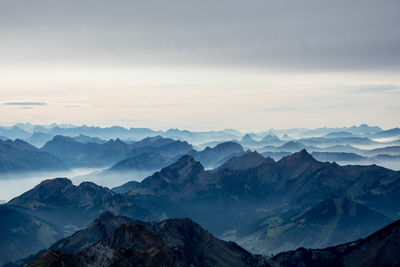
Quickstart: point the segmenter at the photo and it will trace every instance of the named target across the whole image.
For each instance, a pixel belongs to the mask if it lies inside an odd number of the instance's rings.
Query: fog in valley
[[[123,184],[129,181],[140,181],[153,173],[151,172],[144,172],[136,171],[112,173],[104,173],[105,168],[78,168],[67,171],[51,172],[42,172],[22,173],[3,176],[0,179],[0,202],[6,202],[19,195],[33,188],[44,180],[59,177],[65,177],[71,180],[75,186],[83,182],[87,181],[92,182],[105,187],[112,188]]]

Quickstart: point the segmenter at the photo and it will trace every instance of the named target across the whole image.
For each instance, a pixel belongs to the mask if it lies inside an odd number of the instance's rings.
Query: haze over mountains
[[[176,266],[191,264],[198,266],[288,266],[294,262],[307,266],[316,259],[309,255],[319,255],[321,249],[354,241],[367,236],[398,219],[400,212],[400,172],[369,163],[390,162],[397,164],[400,156],[398,131],[365,126],[335,129],[293,130],[242,134],[236,131],[197,133],[186,131],[168,131],[134,141],[135,129],[86,127],[50,128],[25,125],[24,129],[17,126],[3,130],[2,135],[8,133],[23,133],[39,129],[50,139],[39,148],[19,139],[0,141],[0,171],[9,177],[23,176],[31,172],[62,171],[85,167],[94,167],[103,169],[82,178],[91,181],[115,180],[122,176],[127,182],[110,189],[94,182],[84,182],[74,185],[69,178],[56,178],[43,181],[33,188],[0,206],[0,265],[12,261],[18,266],[31,262],[31,266],[49,263],[81,266],[104,261],[105,267],[121,262],[151,266],[163,262]],[[327,249],[333,256],[328,259],[321,256],[326,263],[354,261],[352,249],[344,245],[343,249]],[[148,173],[144,179],[139,179],[134,175],[138,172]],[[188,140],[201,140],[205,143],[192,143]],[[112,136],[120,131],[124,137]],[[165,137],[173,132],[177,138]],[[296,250],[302,246],[308,250]],[[393,246],[387,249],[390,255]],[[265,257],[272,254],[279,254],[273,257]],[[140,134],[149,132],[141,129]]]
[[[26,166],[25,171],[40,169],[61,169],[61,163],[70,168],[79,168],[108,167],[120,163],[111,170],[125,170],[134,169],[144,171],[154,171],[166,166],[177,160],[180,155],[191,154],[207,168],[214,168],[228,160],[234,154],[240,154],[247,150],[257,151],[276,160],[306,148],[317,160],[333,162],[344,165],[349,164],[375,164],[394,169],[400,169],[400,130],[397,128],[385,130],[375,126],[362,125],[345,128],[295,129],[279,130],[269,130],[268,132],[250,133],[245,134],[234,130],[203,132],[192,132],[184,130],[173,129],[166,131],[154,131],[150,129],[136,128],[127,129],[119,126],[106,128],[82,126],[78,127],[69,125],[63,127],[55,125],[45,126],[25,124],[17,124],[11,127],[0,127],[0,134],[3,140],[19,138],[17,142],[33,143],[31,147],[26,146],[23,150],[35,150],[42,152],[46,152],[62,161],[58,166],[49,166],[44,163],[40,166],[41,159],[37,160],[37,166]],[[12,167],[12,163],[4,163],[0,169],[9,169],[9,172],[18,171],[18,166]],[[15,165],[19,157],[28,157],[20,152],[16,151]],[[20,166],[20,170],[24,170],[24,166]],[[42,157],[46,154],[37,154]]]

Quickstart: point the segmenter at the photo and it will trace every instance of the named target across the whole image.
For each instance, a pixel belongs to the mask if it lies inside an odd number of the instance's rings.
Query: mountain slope
[[[302,248],[295,251],[281,253],[271,258],[277,266],[325,266],[329,267],[338,266],[350,266],[355,267],[362,266],[366,267],[379,266],[400,266],[400,258],[398,257],[400,250],[400,222],[399,220],[372,234],[366,238],[345,244],[323,249],[306,249]]]
[[[62,237],[55,225],[40,219],[32,215],[25,211],[6,205],[0,205],[0,266],[9,261],[13,261],[31,254],[36,253],[38,249],[47,247]]]
[[[318,203],[313,207],[305,211],[291,211],[284,213],[279,213],[261,220],[241,231],[245,233],[238,233],[238,237],[233,239],[241,245],[255,252],[264,254],[275,253],[282,251],[292,250],[300,247],[315,248],[321,248],[335,245],[355,240],[368,235],[391,222],[389,218],[362,205],[351,201],[345,198],[331,198]]]

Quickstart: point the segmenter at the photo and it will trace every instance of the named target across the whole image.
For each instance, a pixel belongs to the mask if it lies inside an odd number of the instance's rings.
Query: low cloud
[[[13,101],[11,102],[7,102],[3,103],[3,105],[14,106],[44,106],[48,104],[45,102],[26,101]]]

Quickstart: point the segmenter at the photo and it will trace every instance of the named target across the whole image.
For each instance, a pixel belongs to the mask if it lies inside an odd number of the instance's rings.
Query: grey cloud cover
[[[400,64],[400,1],[394,0],[375,1],[371,0],[306,0],[290,1],[256,0],[250,1],[228,0],[211,1],[175,0],[168,1],[86,0],[53,1],[49,0],[5,0],[0,2],[0,31],[2,44],[0,54],[4,62],[12,63],[24,61],[39,62],[96,64],[100,63],[121,64],[212,65],[249,66],[291,69],[400,69]]]

